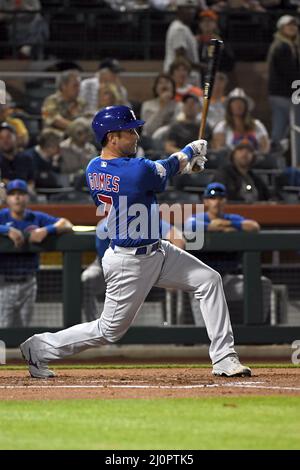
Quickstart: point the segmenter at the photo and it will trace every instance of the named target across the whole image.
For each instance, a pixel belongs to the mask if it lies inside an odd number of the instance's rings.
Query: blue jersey
[[[164,191],[168,177],[178,174],[179,168],[179,162],[177,157],[172,156],[167,159],[154,162],[148,159],[127,157],[108,160],[97,157],[90,162],[86,170],[87,183],[92,197],[97,207],[101,207],[103,211],[100,215],[108,215],[107,226],[109,239],[117,246],[134,247],[153,243],[161,237],[161,229],[159,219],[159,210],[155,193]]]
[[[42,212],[34,211],[27,209],[22,220],[17,220],[11,217],[10,209],[6,208],[1,210],[0,211],[0,235],[7,235],[11,226],[23,232],[25,236],[30,232],[37,228],[44,227],[55,223],[60,219]],[[21,275],[32,274],[39,268],[39,255],[36,253],[2,253],[0,248],[0,273],[12,275],[15,274]]]
[[[204,230],[208,230],[208,227],[211,221],[207,212],[205,212],[203,217],[202,213],[198,218],[196,214],[188,219],[185,223],[185,231],[191,231],[195,232],[198,228],[203,227],[203,221],[204,223]],[[245,219],[244,217],[237,214],[226,214],[226,213],[219,216],[221,218],[225,220],[229,220],[231,223],[233,228],[240,231],[242,230],[242,223]]]
[[[106,237],[99,238],[96,233],[96,249],[98,257],[101,259],[103,258],[105,252],[109,246],[110,242],[110,238]],[[162,238],[166,238],[168,234],[172,227],[173,226],[164,220],[161,220],[161,234]],[[108,232],[106,223],[106,219],[97,227],[97,231],[98,235],[100,231],[105,234],[109,233]]]

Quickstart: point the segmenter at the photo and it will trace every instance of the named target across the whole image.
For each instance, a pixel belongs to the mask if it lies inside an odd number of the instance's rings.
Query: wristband
[[[53,224],[49,224],[51,225],[48,225],[44,227],[47,231],[48,234],[56,234],[56,226]]]
[[[189,160],[191,160],[193,158],[194,154],[192,147],[189,145],[186,146],[180,151],[186,154]]]

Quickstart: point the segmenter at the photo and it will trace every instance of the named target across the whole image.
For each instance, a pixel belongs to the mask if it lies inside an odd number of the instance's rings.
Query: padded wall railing
[[[300,231],[284,230],[282,231],[263,231],[259,233],[230,233],[226,234],[214,233],[208,233],[205,238],[203,252],[229,252],[236,251],[242,253],[242,259],[244,279],[244,309],[243,314],[244,324],[233,327],[237,344],[278,344],[290,343],[300,338],[300,326],[274,326],[263,324],[262,290],[261,283],[261,252],[300,250]],[[50,236],[41,246],[35,245],[27,246],[24,251],[38,252],[57,251],[63,253],[63,319],[64,327],[68,327],[81,321],[81,290],[80,286],[81,264],[81,253],[88,251],[94,251],[95,235],[90,233],[63,234],[59,237]],[[173,325],[175,326],[140,326],[132,327],[122,339],[121,343],[134,344],[190,344],[209,343],[205,328],[192,326]],[[0,340],[4,341],[8,347],[15,347],[29,336],[46,330],[55,332],[58,328],[42,328],[14,328],[0,329]],[[0,252],[11,253],[16,251],[10,240],[5,237],[0,237]],[[197,257],[201,257],[201,252],[196,252]]]

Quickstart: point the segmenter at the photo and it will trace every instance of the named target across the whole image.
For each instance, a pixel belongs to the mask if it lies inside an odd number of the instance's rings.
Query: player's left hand
[[[40,243],[45,239],[48,234],[47,230],[44,228],[40,228],[36,229],[31,232],[30,233],[29,238],[29,242],[34,243]]]

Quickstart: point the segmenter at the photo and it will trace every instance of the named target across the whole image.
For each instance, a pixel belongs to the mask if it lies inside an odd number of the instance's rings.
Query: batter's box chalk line
[[[46,389],[50,390],[55,389],[155,389],[160,390],[164,389],[171,390],[206,389],[211,388],[237,388],[260,389],[271,390],[294,391],[300,391],[300,387],[288,386],[282,386],[276,385],[272,386],[263,384],[266,382],[251,381],[253,382],[234,382],[226,383],[183,385],[160,385],[142,384],[144,385],[136,384],[116,384],[78,385],[36,385],[0,385],[0,389]]]

